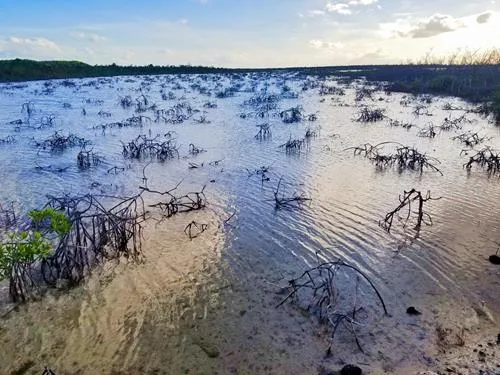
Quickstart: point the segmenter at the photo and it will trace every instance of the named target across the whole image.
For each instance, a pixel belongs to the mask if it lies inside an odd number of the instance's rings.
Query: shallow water
[[[148,187],[167,191],[181,181],[180,191],[195,191],[206,185],[207,209],[177,216],[160,223],[150,222],[145,229],[143,264],[108,263],[94,273],[84,285],[64,293],[57,292],[12,311],[1,320],[0,337],[3,349],[0,358],[6,373],[25,366],[28,372],[39,373],[45,364],[59,373],[273,373],[317,373],[319,366],[334,367],[342,361],[365,363],[367,369],[398,373],[435,366],[435,331],[437,324],[458,330],[465,327],[470,337],[497,331],[500,315],[499,272],[487,259],[499,247],[500,186],[498,178],[474,167],[470,174],[462,167],[468,158],[459,152],[465,147],[452,137],[469,129],[489,138],[484,144],[500,149],[499,128],[471,112],[461,130],[442,131],[433,139],[418,137],[416,127],[409,130],[390,126],[387,121],[366,124],[354,122],[360,103],[384,108],[386,116],[422,127],[460,116],[465,111],[443,111],[444,103],[470,109],[470,105],[453,98],[433,98],[427,109],[433,116],[416,116],[412,113],[419,100],[414,98],[408,107],[399,103],[409,96],[379,92],[358,104],[354,101],[356,83],[346,87],[346,96],[319,95],[318,88],[302,91],[303,78],[292,75],[172,76],[71,80],[77,85],[68,87],[54,80],[48,93],[43,82],[0,86],[0,140],[12,134],[16,142],[0,144],[1,178],[0,203],[11,203],[21,215],[45,203],[47,195],[98,193],[124,196],[134,194],[143,183],[143,169],[149,161],[131,161],[123,158],[121,141],[126,143],[140,134],[162,134],[174,130],[181,158],[162,163],[154,162],[145,168]],[[360,292],[370,317],[360,329],[360,339],[366,351],[361,354],[348,330],[336,336],[332,358],[323,358],[329,336],[314,318],[292,303],[275,308],[284,296],[277,294],[288,281],[321,260],[342,259],[365,273],[376,285],[388,306],[390,316],[383,316],[381,308],[365,289]],[[428,170],[399,172],[393,168],[381,172],[368,160],[344,149],[357,145],[395,140],[439,159],[441,174]],[[200,111],[181,124],[147,122],[141,127],[103,129],[98,126],[133,117],[135,108],[122,108],[118,101],[127,94],[136,99],[142,93],[164,110],[184,101]],[[399,194],[412,188],[430,192],[437,199],[426,203],[434,225],[423,227],[418,238],[396,222],[390,235],[377,224],[386,213],[397,207]],[[37,148],[33,143],[48,138],[55,130],[84,137],[105,162],[81,172],[76,163],[77,147],[54,153]],[[269,92],[281,92],[284,78],[299,98],[281,99],[265,119],[239,116],[254,110],[243,103],[265,86]],[[281,176],[284,189],[290,194],[298,191],[313,199],[299,210],[274,210],[273,192]],[[317,113],[317,121],[284,124],[277,112],[301,104],[305,114]],[[289,139],[303,137],[308,127],[318,132],[300,153],[291,155],[278,147]],[[190,241],[182,231],[191,220],[207,223],[209,230]],[[254,139],[257,123],[270,122],[273,138],[261,141]],[[24,102],[35,103],[28,125],[15,126],[9,121],[28,118],[20,109]],[[213,93],[241,83],[234,96],[218,99]],[[268,165],[270,181],[261,182],[260,176],[248,172]],[[55,125],[36,130],[43,116],[54,115]],[[406,315],[406,306],[416,305],[423,315],[415,319]],[[190,142],[206,150],[195,157],[187,152]],[[348,291],[353,279],[346,275],[338,287]],[[161,91],[174,92],[176,99],[162,100]],[[113,166],[125,168],[121,174],[106,173]],[[216,108],[203,107],[207,101],[218,104]],[[210,123],[195,123],[204,115]],[[189,163],[197,163],[201,168],[189,169]],[[154,119],[153,111],[141,113]],[[5,295],[2,305],[9,311]]]

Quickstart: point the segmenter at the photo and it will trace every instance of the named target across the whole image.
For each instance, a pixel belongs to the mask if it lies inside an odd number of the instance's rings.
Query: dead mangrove
[[[208,224],[200,223],[199,223],[195,221],[192,221],[185,227],[184,232],[189,238],[191,240],[197,237],[206,230],[208,229]]]
[[[149,138],[145,135],[139,135],[137,138],[125,144],[122,142],[123,149],[122,152],[125,158],[136,159],[155,159],[162,162],[179,157],[178,147],[175,143],[174,139],[167,137],[158,135],[153,138]]]
[[[474,164],[484,169],[491,174],[495,174],[500,172],[500,152],[488,146],[487,146],[482,149],[478,151],[474,155],[469,157],[469,161],[463,166],[470,172]]]
[[[460,141],[468,147],[472,148],[477,145],[485,141],[486,140],[491,139],[484,136],[480,137],[477,132],[468,131],[468,132],[463,133],[453,137],[452,136],[452,140],[458,140]]]
[[[360,305],[361,296],[365,297],[371,293],[375,295],[382,308],[384,314],[388,314],[384,300],[372,281],[364,273],[354,266],[348,264],[341,260],[327,262],[319,262],[318,266],[306,270],[298,277],[288,282],[288,295],[278,304],[277,308],[290,300],[297,304],[301,304],[308,311],[319,318],[319,322],[328,326],[330,333],[330,342],[326,352],[327,356],[331,355],[335,337],[341,326],[344,326],[353,337],[359,350],[364,352],[355,327],[362,325],[361,321],[368,318],[368,311],[366,307]],[[368,289],[360,292],[362,286]]]
[[[287,209],[300,208],[306,203],[311,201],[311,198],[308,198],[304,193],[300,193],[300,194],[296,192],[291,195],[287,196],[282,192],[280,192],[282,180],[282,176],[278,182],[276,189],[273,191],[275,206],[276,209]]]
[[[91,150],[82,150],[78,153],[77,158],[77,164],[79,168],[83,170],[86,169],[90,168],[91,166],[95,166],[99,165],[102,161],[102,158],[96,153],[95,153]]]
[[[371,109],[367,107],[364,107],[360,109],[356,118],[354,121],[357,122],[374,122],[383,120],[386,116],[384,114],[384,110],[379,108]]]
[[[272,134],[271,133],[270,125],[269,123],[266,123],[262,124],[256,125],[259,129],[258,133],[254,136],[255,139],[260,140],[265,140],[270,139]]]
[[[44,150],[48,149],[53,152],[60,152],[68,148],[75,147],[80,147],[84,148],[91,143],[90,141],[72,134],[66,136],[56,131],[51,137],[43,141],[34,143],[39,148]]]
[[[404,191],[403,195],[399,195],[399,205],[385,216],[384,219],[379,222],[379,225],[388,232],[391,230],[394,218],[396,217],[403,223],[403,227],[407,226],[408,222],[414,218],[416,223],[413,229],[418,232],[423,224],[432,225],[432,218],[428,213],[424,211],[424,204],[431,200],[437,200],[441,198],[432,198],[429,190],[425,196],[414,188],[409,191]],[[417,206],[417,210],[413,212],[413,206],[414,202]],[[404,217],[399,216],[400,211],[404,211]]]
[[[379,168],[384,169],[392,166],[396,166],[400,172],[407,170],[413,170],[422,173],[425,168],[440,173],[442,176],[442,172],[434,165],[440,163],[438,159],[426,155],[421,153],[415,148],[403,145],[397,142],[383,142],[375,145],[367,143],[359,146],[349,148],[345,150],[353,150],[355,155],[364,156],[374,163]],[[395,146],[395,153],[382,153],[383,147],[388,145]]]
[[[283,122],[288,124],[302,121],[303,117],[303,109],[301,106],[297,106],[281,111],[279,115]]]
[[[168,218],[179,213],[184,213],[192,211],[200,210],[206,207],[207,201],[204,193],[205,185],[199,192],[192,192],[182,195],[176,195],[176,191],[180,184],[180,183],[172,189],[163,192],[143,187],[139,188],[142,190],[162,197],[166,197],[166,199],[157,203],[149,205],[149,207],[159,209],[162,215],[162,218]]]

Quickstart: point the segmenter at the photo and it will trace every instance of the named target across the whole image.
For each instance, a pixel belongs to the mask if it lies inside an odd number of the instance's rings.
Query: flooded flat
[[[286,72],[274,74],[180,75],[47,81],[0,85],[0,181],[0,203],[17,211],[21,228],[30,209],[43,207],[49,196],[88,194],[125,197],[137,194],[141,186],[162,192],[176,187],[183,194],[204,189],[206,208],[164,218],[152,217],[144,223],[141,263],[122,259],[101,263],[77,288],[49,290],[35,301],[15,306],[9,300],[7,281],[0,282],[0,373],[41,374],[46,365],[58,374],[317,374],[352,362],[372,374],[415,374],[424,370],[444,371],[451,366],[465,374],[497,374],[500,351],[496,342],[500,329],[500,269],[487,260],[500,247],[500,176],[475,165],[468,171],[463,165],[481,148],[500,149],[500,128],[470,109],[475,107],[455,98],[421,97],[372,89],[362,97],[364,82],[337,82],[334,77],[312,78]],[[339,304],[362,307],[355,338],[350,328],[341,325],[331,341],[331,324],[320,324],[304,300],[282,302],[287,296],[287,282],[322,262],[341,260],[357,269],[373,283],[386,303],[388,315],[366,282],[361,287],[355,273],[345,272],[338,278]],[[353,151],[353,146],[382,144],[379,153],[390,153],[403,144],[431,157],[438,170],[399,170],[396,165],[380,166]],[[436,199],[425,202],[425,211],[432,219],[432,225],[423,224],[418,232],[396,219],[389,234],[378,223],[399,204],[399,196],[413,188]],[[154,158],[128,158],[122,148],[142,134],[147,139],[171,139],[179,154],[162,162]],[[90,142],[84,147],[99,156],[100,162],[83,169],[76,164],[81,145],[55,151],[42,145],[55,134],[73,134]],[[279,195],[308,197],[300,207],[276,209],[275,192],[279,184]],[[363,107],[383,110],[383,120],[371,122],[357,121]],[[472,148],[453,138],[468,131],[478,134],[483,140]],[[191,221],[206,224],[206,230],[191,240],[184,230]],[[288,122],[282,112],[299,107],[300,119]],[[294,139],[303,140],[300,150],[281,146]],[[256,138],[261,124],[269,124],[270,134]],[[476,345],[487,347],[486,358],[477,358]],[[429,125],[436,127],[435,137],[422,136]],[[415,125],[408,129],[394,124],[390,119]],[[411,305],[422,313],[417,316],[406,314]],[[157,197],[146,196],[146,204],[155,204]],[[325,356],[331,342],[331,354]]]

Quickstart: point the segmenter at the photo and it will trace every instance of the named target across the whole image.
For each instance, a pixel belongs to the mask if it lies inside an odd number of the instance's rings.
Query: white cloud
[[[332,13],[336,13],[344,15],[349,15],[353,12],[349,9],[349,5],[344,3],[336,3],[338,4],[327,3],[326,8],[328,12]]]
[[[346,46],[343,43],[339,42],[330,42],[317,39],[314,39],[309,41],[309,46],[310,46],[316,49],[327,49],[331,50],[338,49],[342,49]]]
[[[343,14],[344,15],[349,15],[353,13],[353,9],[352,8],[371,5],[378,3],[378,0],[351,0],[346,3],[332,3],[328,2],[326,5],[326,10],[331,13]],[[380,5],[376,5],[378,9],[381,9]]]
[[[54,42],[42,37],[30,38],[25,38],[13,36],[10,36],[7,40],[8,43],[14,46],[18,46],[31,48],[47,50],[51,50],[61,52],[61,48]]]
[[[445,33],[454,31],[466,27],[464,20],[459,18],[455,18],[449,15],[434,14],[426,19],[412,20],[411,18],[403,19],[398,19],[394,22],[381,24],[380,27],[388,36],[394,36],[416,38],[430,38]]]
[[[309,9],[308,14],[310,17],[319,16],[325,15],[325,11],[321,10],[310,10]]]
[[[378,2],[378,0],[353,0],[349,1],[348,5],[352,6],[365,5],[365,6],[368,5],[374,4]]]
[[[95,43],[101,42],[107,40],[107,38],[103,36],[99,35],[95,33],[90,33],[78,31],[70,34],[74,37],[80,39],[88,40]]]
[[[31,37],[9,36],[7,37],[0,37],[0,58],[15,58],[13,57],[26,58],[49,59],[64,57],[64,53],[59,45],[52,41],[43,37]]]

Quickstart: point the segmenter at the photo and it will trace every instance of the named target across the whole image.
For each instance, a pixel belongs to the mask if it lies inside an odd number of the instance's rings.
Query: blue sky
[[[81,60],[93,64],[185,64],[236,67],[267,67],[391,63],[420,57],[429,52],[440,55],[466,48],[471,49],[500,47],[500,0],[471,1],[357,0],[147,0],[140,1],[119,0],[0,0],[0,58],[65,59]]]

